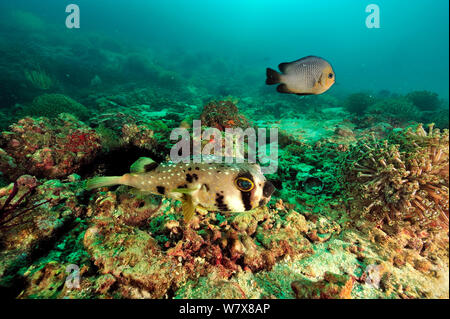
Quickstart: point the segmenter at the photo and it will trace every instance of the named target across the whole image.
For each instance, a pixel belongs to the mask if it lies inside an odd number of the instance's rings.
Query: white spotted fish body
[[[130,186],[149,193],[157,194],[182,201],[185,218],[188,222],[195,212],[195,207],[201,207],[211,211],[243,212],[265,205],[269,200],[274,190],[273,184],[266,180],[259,165],[246,163],[173,163],[169,162],[158,165],[149,158],[140,158],[131,168],[131,172],[122,176],[110,177],[97,177],[88,181],[87,189],[121,184]]]
[[[280,73],[270,68],[266,68],[266,76],[267,74],[266,84],[271,85],[278,84],[277,89],[278,92],[283,93],[302,95],[315,95],[325,93],[335,82],[335,73],[330,63],[324,59],[316,56],[307,56],[296,61],[279,64]]]

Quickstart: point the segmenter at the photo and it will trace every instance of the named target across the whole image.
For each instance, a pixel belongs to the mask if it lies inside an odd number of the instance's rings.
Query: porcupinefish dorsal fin
[[[158,163],[157,163],[150,158],[144,157],[140,157],[136,162],[131,165],[130,170],[131,173],[141,173],[148,172],[154,169],[158,166]]]

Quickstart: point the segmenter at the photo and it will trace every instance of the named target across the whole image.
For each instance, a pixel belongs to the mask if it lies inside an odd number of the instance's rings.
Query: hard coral
[[[233,101],[227,100],[222,101],[212,101],[205,105],[202,113],[200,117],[203,126],[213,127],[217,128],[222,131],[226,128],[231,128],[238,127],[245,128],[250,126],[249,122],[246,117],[239,113],[239,111],[237,107]]]
[[[81,120],[86,120],[89,116],[89,112],[87,108],[81,104],[77,102],[71,98],[62,94],[44,94],[39,96],[34,99],[31,105],[25,107],[23,111],[23,116],[44,116],[50,118],[56,118],[59,114],[64,113],[70,113],[76,116]]]
[[[176,285],[182,285],[184,280],[197,280],[199,276],[204,276],[215,271],[220,280],[230,278],[233,274],[244,271],[253,272],[271,269],[277,261],[287,256],[293,257],[302,254],[311,254],[312,248],[305,236],[308,228],[305,218],[299,213],[292,211],[281,216],[265,208],[242,214],[234,214],[227,218],[218,213],[199,212],[190,225],[184,224],[173,203],[164,199],[162,204],[131,194],[124,188],[120,188],[116,191],[107,193],[98,198],[90,206],[88,214],[95,216],[92,220],[95,224],[86,234],[84,242],[94,261],[104,273],[111,273],[119,282],[122,290],[129,284],[136,285],[123,279],[135,281],[137,277],[150,278],[154,283],[165,282],[169,284],[156,287],[147,282],[143,285],[136,281],[137,287],[142,287],[153,296],[163,296],[175,282],[171,283],[174,270],[180,277]],[[145,252],[145,261],[139,269],[133,264],[138,251]],[[136,240],[135,246],[129,245],[137,235],[144,236],[146,240]],[[127,274],[120,277],[121,268],[127,269]],[[123,241],[116,240],[123,235]],[[159,278],[151,277],[157,273]]]
[[[23,174],[28,173],[40,177],[63,177],[69,175],[91,160],[101,148],[98,136],[96,132],[69,114],[61,114],[57,119],[51,120],[44,118],[35,119],[28,117],[10,126],[11,131],[3,132],[0,138],[0,145],[3,149],[0,154],[0,168],[4,175],[11,180]]]
[[[360,115],[364,113],[368,107],[375,103],[375,99],[372,95],[365,93],[360,92],[362,93],[355,93],[348,96],[346,100],[345,105],[346,108],[349,112],[358,114]]]
[[[418,228],[430,231],[438,229],[448,229],[449,203],[449,133],[447,129],[442,132],[430,125],[427,133],[421,125],[414,127],[393,134],[388,140],[369,139],[359,143],[349,151],[344,166],[345,186],[356,199],[364,208],[363,217],[381,223],[418,226]]]
[[[411,101],[404,97],[398,98],[390,98],[382,100],[368,107],[366,114],[367,113],[377,117],[377,115],[380,117],[379,122],[383,117],[386,122],[392,124],[402,124],[406,122],[413,121],[418,121],[421,117],[420,111],[417,106],[412,103]]]
[[[414,91],[410,93],[405,96],[416,106],[421,110],[426,111],[432,111],[437,109],[440,107],[441,103],[438,97],[438,94],[433,92],[427,91]]]

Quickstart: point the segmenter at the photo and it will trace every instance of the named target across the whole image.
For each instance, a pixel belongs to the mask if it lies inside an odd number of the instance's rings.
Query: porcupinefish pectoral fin
[[[200,186],[196,188],[180,188],[174,189],[170,192],[176,193],[183,194],[183,198],[181,199],[182,203],[182,208],[185,221],[187,223],[191,220],[195,213],[196,207],[196,206],[193,202],[192,197],[192,193],[199,190]]]
[[[189,223],[193,216],[194,216],[196,207],[193,202],[191,196],[187,196],[187,198],[186,199],[182,201],[182,208],[185,222],[188,223]]]
[[[131,173],[141,173],[148,172],[154,169],[158,166],[158,163],[157,163],[150,158],[144,157],[140,157],[136,162],[131,165],[130,170]]]

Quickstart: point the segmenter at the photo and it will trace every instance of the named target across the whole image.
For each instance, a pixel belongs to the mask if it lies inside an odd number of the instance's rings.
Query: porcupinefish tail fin
[[[97,188],[116,185],[121,183],[121,176],[112,176],[110,177],[95,177],[87,181],[86,188],[87,190],[91,190]]]
[[[281,82],[281,74],[274,70],[270,68],[267,68],[266,71],[266,76],[267,76],[266,80],[266,84],[271,85],[276,84]]]

